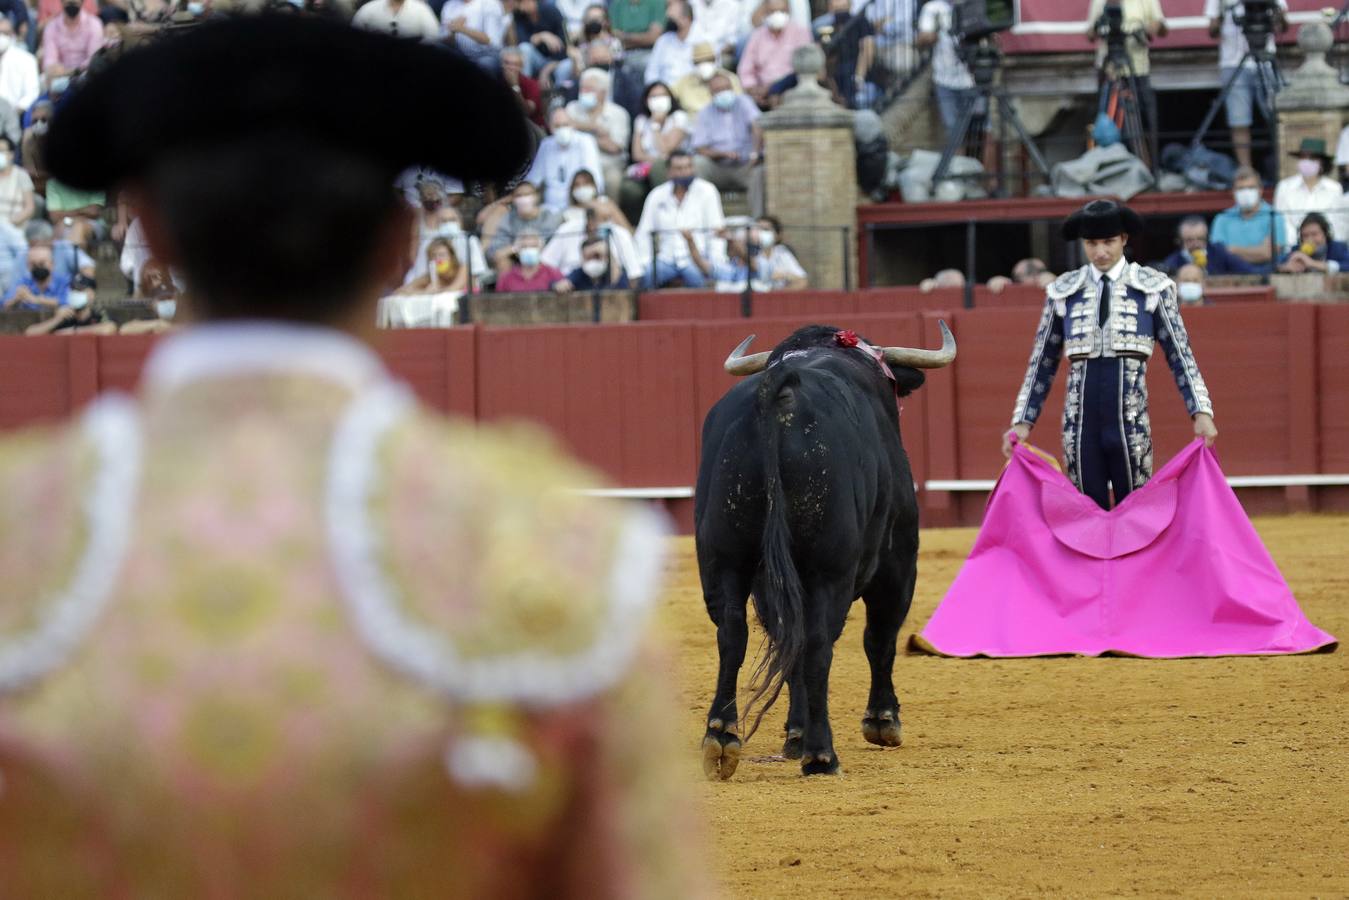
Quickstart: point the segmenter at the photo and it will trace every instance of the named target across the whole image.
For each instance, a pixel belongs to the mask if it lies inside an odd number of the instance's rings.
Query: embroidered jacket
[[[1047,288],[1045,305],[1033,345],[1028,367],[1011,422],[1034,424],[1050,391],[1061,357],[1066,354],[1072,361],[1118,356],[1144,360],[1151,356],[1154,344],[1160,342],[1189,414],[1213,413],[1208,392],[1193,355],[1177,303],[1175,282],[1161,272],[1130,262],[1110,291],[1108,315],[1104,327],[1100,325],[1097,285],[1089,275],[1089,264],[1061,276]]]

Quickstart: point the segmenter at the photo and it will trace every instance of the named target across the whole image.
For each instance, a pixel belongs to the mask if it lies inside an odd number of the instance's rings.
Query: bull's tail
[[[744,722],[751,722],[743,740],[747,742],[759,726],[763,717],[776,700],[797,665],[805,644],[804,589],[793,558],[786,497],[781,481],[780,446],[784,420],[789,421],[799,380],[795,372],[777,367],[767,370],[759,386],[758,409],[766,500],[765,522],[761,548],[762,562],[761,571],[753,597],[756,612],[767,635],[767,650],[760,655],[749,686],[750,695],[743,707]],[[751,721],[751,711],[757,704],[758,710]]]

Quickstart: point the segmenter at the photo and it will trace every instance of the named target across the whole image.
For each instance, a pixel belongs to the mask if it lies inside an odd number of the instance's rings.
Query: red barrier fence
[[[735,380],[721,369],[726,354],[752,330],[744,319],[715,317],[701,321],[658,320],[625,325],[464,328],[386,333],[380,350],[387,362],[433,408],[480,420],[528,418],[554,430],[573,451],[625,487],[688,488],[695,482],[702,418]],[[1216,406],[1221,459],[1229,476],[1349,475],[1349,335],[1349,306],[1236,303],[1187,310],[1186,320]],[[881,344],[939,346],[938,318],[947,319],[959,343],[959,358],[951,368],[929,372],[926,385],[902,403],[901,428],[919,485],[925,525],[978,522],[985,493],[961,482],[995,478],[1002,464],[999,446],[1024,369],[1039,310],[1031,306],[916,313],[844,312],[851,302],[866,307],[876,291],[833,296],[835,316],[818,314],[819,295],[792,296],[802,310],[792,317],[754,318],[755,349],[768,349],[802,323],[824,318]],[[0,428],[61,419],[104,389],[133,387],[154,337],[0,337]],[[1149,375],[1158,466],[1192,439],[1192,431],[1164,360],[1156,356]],[[1255,511],[1349,507],[1349,485],[1295,485],[1245,489],[1241,497]],[[1057,453],[1064,378],[1060,375],[1032,440]],[[689,521],[689,503],[683,499],[670,504],[684,525]],[[957,483],[939,491],[924,488],[932,480]],[[677,298],[702,304],[708,294]]]

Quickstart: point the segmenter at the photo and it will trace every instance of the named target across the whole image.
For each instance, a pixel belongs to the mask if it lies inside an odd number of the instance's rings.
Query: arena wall
[[[937,310],[926,294],[928,311],[894,311],[880,291],[756,297],[753,321],[740,319],[739,296],[698,294],[641,297],[644,321],[632,324],[519,327],[482,326],[383,333],[380,351],[396,374],[410,382],[424,401],[438,410],[482,421],[529,419],[554,430],[562,442],[621,486],[674,494],[665,503],[684,528],[692,522],[688,492],[696,476],[702,418],[735,380],[721,369],[727,352],[751,332],[758,335],[753,349],[767,349],[802,323],[821,319],[856,330],[875,343],[937,347],[939,318],[947,321],[958,339],[960,357],[953,367],[929,372],[926,386],[902,402],[901,427],[920,491],[925,526],[978,523],[986,490],[926,490],[928,481],[963,482],[995,479],[1003,461],[998,448],[1022,374],[1039,311],[1036,305]],[[1223,467],[1231,476],[1349,475],[1349,306],[1233,302],[1186,311],[1186,322],[1214,399]],[[60,420],[106,389],[133,390],[154,337],[0,337],[0,429]],[[1158,464],[1186,445],[1193,435],[1167,368],[1158,355],[1149,373]],[[1247,509],[1259,513],[1349,508],[1349,485],[1240,488]],[[1061,375],[1031,440],[1057,454],[1064,380]],[[698,316],[697,320],[672,318],[675,310]]]

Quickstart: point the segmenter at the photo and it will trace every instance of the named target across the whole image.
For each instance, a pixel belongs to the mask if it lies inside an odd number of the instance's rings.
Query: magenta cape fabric
[[[976,543],[950,590],[914,644],[924,650],[950,656],[1018,657],[1063,654],[1096,655],[1112,653],[1145,657],[1180,657],[1300,653],[1334,645],[1337,639],[1309,623],[1227,483],[1213,452],[1198,438],[1112,511],[1103,511],[1035,452],[1019,445],[991,495]]]

